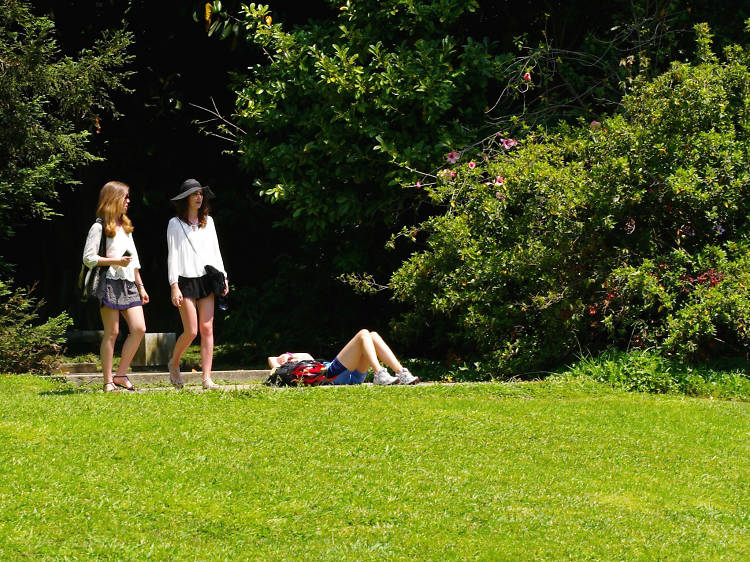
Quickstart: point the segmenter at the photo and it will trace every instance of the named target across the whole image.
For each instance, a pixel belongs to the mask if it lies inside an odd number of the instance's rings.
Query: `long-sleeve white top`
[[[224,265],[219,247],[217,235],[212,217],[208,215],[205,227],[194,227],[182,221],[177,217],[170,219],[167,229],[168,261],[168,278],[170,286],[178,281],[179,276],[191,278],[200,277],[206,273],[205,266],[210,265],[221,271],[228,277]]]
[[[131,233],[125,233],[121,226],[117,226],[115,236],[106,238],[105,255],[100,257],[113,258],[121,258],[127,249],[130,253],[132,259],[127,267],[116,265],[108,267],[106,277],[112,279],[124,279],[135,282],[135,270],[141,267],[133,238]],[[87,267],[92,268],[98,265],[100,241],[103,227],[99,222],[95,222],[91,227],[88,233],[83,252],[83,262]]]

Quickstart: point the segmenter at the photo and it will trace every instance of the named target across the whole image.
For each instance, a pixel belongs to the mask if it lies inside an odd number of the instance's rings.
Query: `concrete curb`
[[[271,370],[257,370],[213,371],[212,378],[217,384],[226,383],[232,385],[254,383],[265,381]],[[168,372],[132,372],[127,374],[133,384],[138,385],[170,384]],[[103,384],[103,377],[101,373],[90,374],[78,373],[71,373],[56,376],[62,376],[69,383],[76,385],[84,385]],[[181,372],[182,379],[185,384],[202,384],[202,372]]]

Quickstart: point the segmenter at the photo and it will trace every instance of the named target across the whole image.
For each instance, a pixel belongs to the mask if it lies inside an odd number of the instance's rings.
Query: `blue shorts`
[[[339,385],[345,385],[362,384],[367,373],[361,373],[357,370],[349,371],[336,357],[327,367],[328,377],[336,377],[328,383],[330,384]]]

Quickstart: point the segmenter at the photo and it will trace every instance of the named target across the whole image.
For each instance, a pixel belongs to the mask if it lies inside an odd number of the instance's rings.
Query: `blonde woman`
[[[178,308],[184,331],[178,338],[168,366],[172,384],[178,389],[183,386],[180,371],[180,357],[200,332],[200,344],[203,388],[207,390],[219,389],[211,378],[214,343],[213,327],[215,296],[226,296],[229,290],[228,282],[208,201],[214,195],[211,190],[194,179],[188,179],[181,184],[178,194],[171,199],[176,206],[176,216],[169,220],[167,231],[168,257],[168,278],[171,289],[171,302]],[[206,271],[206,266],[212,266],[223,273],[225,277],[223,292],[216,295]]]
[[[117,181],[110,181],[101,188],[96,214],[99,220],[90,227],[83,253],[83,263],[90,268],[97,266],[107,267],[105,279],[95,296],[99,299],[104,333],[100,349],[105,392],[115,392],[124,389],[131,392],[136,390],[127,376],[127,371],[146,330],[142,305],[150,302],[141,277],[138,255],[132,236],[133,226],[127,214],[130,202],[128,185]],[[119,329],[119,321],[121,314],[128,325],[129,333],[122,347],[121,359],[116,374],[112,374],[114,348]],[[106,237],[105,255],[98,255],[102,235]]]

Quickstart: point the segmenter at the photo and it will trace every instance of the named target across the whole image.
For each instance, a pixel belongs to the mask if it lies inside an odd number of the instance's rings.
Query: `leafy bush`
[[[65,331],[72,323],[72,319],[65,313],[49,319],[42,324],[36,325],[39,308],[44,304],[31,296],[31,290],[21,288],[13,289],[5,282],[0,280],[0,373],[27,373],[50,374],[53,369],[60,353]]]
[[[651,80],[640,77],[623,101],[621,113],[599,122],[534,131],[518,143],[499,132],[477,152],[449,153],[449,167],[417,183],[444,212],[412,228],[404,228],[396,238],[425,241],[426,247],[412,254],[390,278],[396,297],[412,308],[396,326],[398,333],[418,337],[428,332],[436,350],[448,349],[466,359],[479,356],[487,362],[488,372],[507,376],[553,364],[584,348],[594,353],[605,348],[651,347],[667,355],[695,360],[749,349],[747,327],[750,320],[750,277],[748,222],[750,175],[750,55],[737,45],[726,50],[726,61],[720,62],[710,49],[710,34],[705,26],[698,26],[698,63],[673,63],[669,71]]]
[[[658,393],[681,392],[689,395],[722,398],[750,399],[750,379],[746,368],[716,369],[706,366],[688,366],[683,363],[668,359],[657,353],[647,350],[638,350],[630,352],[614,351],[610,350],[595,358],[583,358],[564,372],[566,376],[586,377],[631,391]]]
[[[446,144],[466,142],[468,126],[483,123],[493,81],[504,78],[503,62],[509,57],[492,54],[495,46],[486,39],[472,38],[466,20],[476,20],[477,1],[351,0],[343,4],[327,0],[332,11],[295,28],[275,21],[269,6],[254,3],[244,6],[239,20],[221,10],[220,3],[214,2],[212,31],[223,35],[237,29],[268,58],[267,64],[250,67],[246,76],[236,75],[237,115],[242,131],[227,125],[225,133],[237,136],[239,155],[244,166],[256,177],[255,186],[271,202],[284,201],[290,211],[285,223],[305,231],[314,240],[332,235],[341,245],[348,238],[340,236],[341,229],[349,229],[349,237],[361,233],[355,229],[362,224],[395,220],[399,213],[408,212],[412,194],[399,188],[396,178],[403,171],[391,162],[421,165],[440,154]]]

